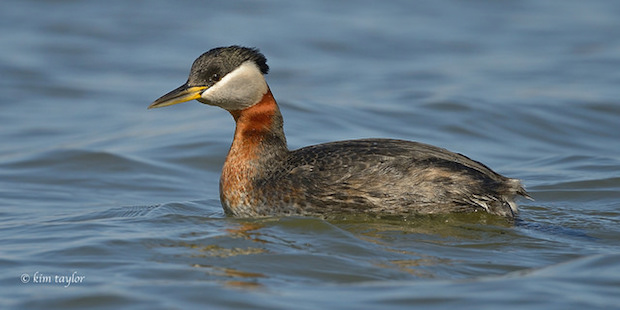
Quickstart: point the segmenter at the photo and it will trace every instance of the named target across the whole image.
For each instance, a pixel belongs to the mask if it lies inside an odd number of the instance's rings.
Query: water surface
[[[151,309],[200,308],[254,309],[467,308],[572,309],[615,308],[620,304],[620,149],[618,86],[620,82],[620,4],[613,1],[516,1],[339,2],[235,1],[213,4],[184,1],[6,1],[0,4],[0,72],[0,229],[1,307],[18,309],[147,308]],[[383,137],[421,141],[463,153],[510,177],[521,178],[536,201],[522,200],[520,218],[515,224],[484,214],[409,217],[403,219],[350,216],[327,219],[293,217],[246,220],[225,217],[218,200],[219,173],[232,137],[233,121],[226,112],[194,102],[156,110],[145,110],[151,101],[184,82],[193,59],[210,48],[232,44],[260,47],[272,69],[267,78],[283,114],[290,148],[341,139]]]

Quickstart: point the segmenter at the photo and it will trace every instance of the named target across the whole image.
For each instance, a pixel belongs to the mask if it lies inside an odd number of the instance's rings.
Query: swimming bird
[[[365,139],[334,142],[310,146],[290,151],[287,146],[280,109],[265,79],[269,69],[265,56],[258,49],[238,46],[212,48],[193,62],[187,82],[156,100],[148,108],[164,107],[192,100],[226,109],[236,122],[234,137],[222,170],[219,186],[221,203],[226,214],[239,217],[298,215],[325,216],[342,213],[365,213],[377,215],[403,215],[486,211],[486,212],[514,219],[518,211],[514,198],[519,195],[529,197],[519,180],[502,176],[483,164],[458,153],[422,143],[391,139]]]

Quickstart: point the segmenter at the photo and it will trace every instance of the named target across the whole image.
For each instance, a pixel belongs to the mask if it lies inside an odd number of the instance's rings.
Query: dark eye
[[[212,82],[216,82],[220,80],[221,78],[219,74],[215,73],[211,75],[210,80]]]

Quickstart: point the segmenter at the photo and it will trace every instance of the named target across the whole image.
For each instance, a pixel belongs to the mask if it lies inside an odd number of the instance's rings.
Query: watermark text
[[[73,284],[79,284],[84,283],[86,276],[84,275],[80,275],[78,271],[70,272],[66,274],[52,274],[44,273],[37,271],[31,274],[27,273],[23,273],[20,277],[21,282],[25,284],[29,283],[34,284],[52,284],[61,285],[65,287],[69,287]]]

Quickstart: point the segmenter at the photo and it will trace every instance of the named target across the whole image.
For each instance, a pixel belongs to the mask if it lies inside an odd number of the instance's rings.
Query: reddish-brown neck
[[[259,156],[257,148],[270,148],[271,144],[278,144],[272,147],[280,147],[283,142],[286,147],[286,142],[283,131],[282,124],[283,126],[282,117],[279,108],[270,90],[268,90],[259,102],[249,107],[242,110],[235,110],[229,111],[233,117],[236,123],[236,128],[231,151],[246,153],[248,160],[255,156]]]
[[[251,205],[251,201],[244,201],[251,198],[254,188],[254,180],[259,178],[269,171],[268,167],[275,165],[286,155],[288,151],[282,125],[282,117],[276,102],[271,92],[267,91],[259,102],[245,109],[229,111],[236,122],[236,127],[233,142],[224,164],[220,181],[220,197],[226,213],[236,214],[235,208],[242,206]]]

